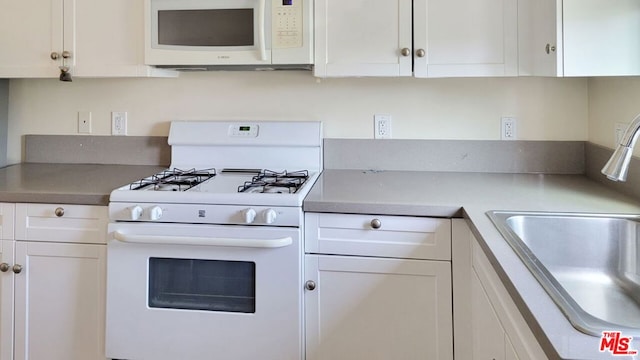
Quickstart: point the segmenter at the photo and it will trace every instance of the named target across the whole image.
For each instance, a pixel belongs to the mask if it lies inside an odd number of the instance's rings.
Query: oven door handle
[[[254,239],[223,238],[207,237],[152,235],[137,235],[125,234],[116,230],[113,234],[115,240],[127,243],[146,244],[175,245],[219,246],[236,247],[263,248],[279,248],[291,245],[293,241],[291,237],[286,237],[275,239],[262,240]]]

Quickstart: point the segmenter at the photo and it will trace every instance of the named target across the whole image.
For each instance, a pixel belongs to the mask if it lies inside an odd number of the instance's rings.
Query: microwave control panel
[[[297,48],[303,46],[303,0],[272,0],[272,17],[273,29],[272,44],[273,48]]]

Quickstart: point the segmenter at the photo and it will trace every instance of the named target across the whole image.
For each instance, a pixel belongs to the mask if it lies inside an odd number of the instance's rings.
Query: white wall
[[[522,78],[435,79],[385,78],[315,79],[310,72],[208,72],[204,73],[184,73],[177,79],[76,79],[71,83],[63,83],[53,79],[22,79],[10,81],[9,136],[9,163],[21,162],[22,134],[77,134],[77,111],[92,111],[93,135],[110,135],[110,111],[127,111],[129,118],[128,135],[167,135],[170,119],[306,119],[323,120],[326,138],[373,138],[373,113],[392,114],[393,137],[400,139],[471,139],[486,140],[499,139],[500,116],[517,116],[519,138],[527,140],[587,140],[588,96],[587,79]]]
[[[589,97],[588,95],[589,116],[588,127],[589,141],[611,148],[616,147],[615,140],[614,131],[616,123],[630,123],[636,115],[640,114],[640,78],[636,77],[617,77],[605,78],[592,78],[588,80]],[[640,148],[636,148],[634,153],[640,156]]]

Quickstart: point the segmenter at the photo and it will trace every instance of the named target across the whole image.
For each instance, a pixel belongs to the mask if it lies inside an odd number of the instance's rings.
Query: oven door
[[[147,0],[147,25],[147,42],[145,58],[147,64],[154,65],[243,65],[270,64],[271,22],[271,0]]]
[[[294,228],[171,224],[111,223],[109,227],[107,273],[106,355],[110,358],[143,360],[206,359],[248,359],[299,360],[302,355],[302,287],[300,228]]]

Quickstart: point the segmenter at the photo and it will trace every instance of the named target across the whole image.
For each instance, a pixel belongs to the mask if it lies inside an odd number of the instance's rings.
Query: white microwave
[[[145,0],[145,64],[164,67],[185,68],[233,65],[245,65],[286,68],[288,66],[309,65],[313,63],[313,0]]]

